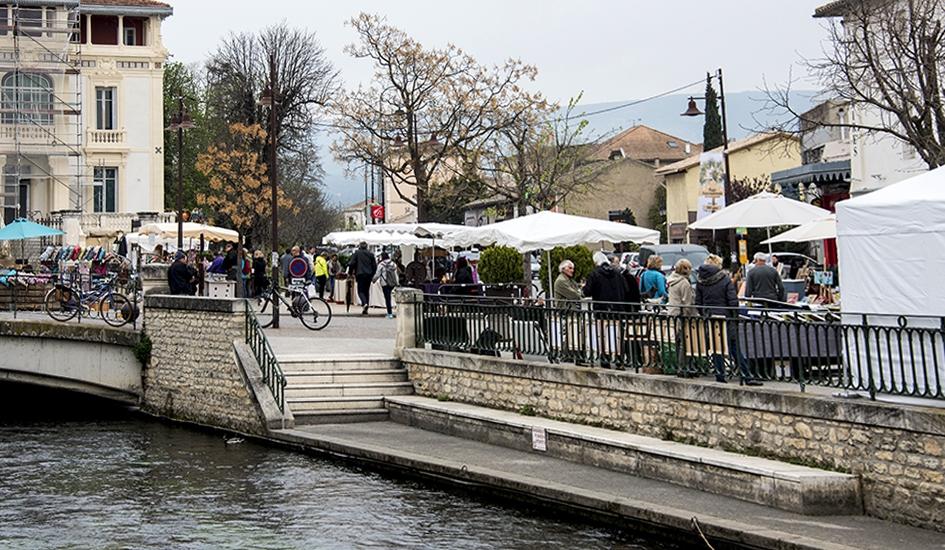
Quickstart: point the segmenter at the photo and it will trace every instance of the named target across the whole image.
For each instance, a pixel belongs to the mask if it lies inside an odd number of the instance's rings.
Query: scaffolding
[[[33,217],[40,211],[63,209],[82,210],[82,181],[84,176],[82,104],[80,2],[73,0],[7,0],[6,5],[0,4],[0,131],[0,158],[2,162],[4,223],[16,217]]]

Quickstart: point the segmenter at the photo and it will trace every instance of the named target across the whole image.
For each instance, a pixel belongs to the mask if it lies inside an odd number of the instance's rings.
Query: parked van
[[[704,263],[710,252],[704,246],[688,244],[664,244],[662,245],[644,245],[640,247],[639,254],[639,264],[641,269],[645,269],[650,256],[659,255],[663,260],[663,272],[667,274],[673,271],[673,267],[678,260],[684,258],[689,260],[692,264],[694,269],[692,277],[694,282],[697,267]]]

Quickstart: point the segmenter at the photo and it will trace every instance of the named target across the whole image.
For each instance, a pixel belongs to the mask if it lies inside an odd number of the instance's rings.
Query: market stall
[[[938,168],[893,185],[837,204],[837,230],[839,265],[843,280],[843,299],[841,308],[845,322],[860,323],[866,313],[871,324],[888,327],[907,326],[915,330],[900,334],[893,346],[864,342],[849,354],[849,361],[870,366],[874,379],[897,380],[919,392],[935,388],[945,377],[945,347],[940,331],[945,310],[945,287],[939,282],[945,270],[945,168]]]

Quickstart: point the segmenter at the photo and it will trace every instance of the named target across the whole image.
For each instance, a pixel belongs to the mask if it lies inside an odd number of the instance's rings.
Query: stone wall
[[[399,352],[417,394],[502,409],[526,412],[565,421],[595,425],[654,437],[790,461],[812,466],[858,474],[862,478],[865,508],[870,515],[945,532],[945,410],[876,402],[840,400],[828,396],[760,388],[742,388],[674,377],[516,361],[418,349],[404,349]]]
[[[195,297],[148,295],[145,300],[145,333],[152,342],[151,359],[143,374],[144,394],[143,407],[146,412],[173,419],[249,434],[265,434],[267,426],[265,397],[256,394],[258,373],[247,372],[247,362],[244,358],[237,362],[237,352],[244,340],[245,322],[244,301]]]

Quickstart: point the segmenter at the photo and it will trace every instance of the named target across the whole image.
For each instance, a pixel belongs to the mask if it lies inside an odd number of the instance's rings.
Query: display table
[[[352,279],[346,279],[344,280],[336,280],[335,285],[334,292],[330,294],[326,291],[325,298],[338,303],[345,303],[345,295],[347,286],[350,281],[352,297],[351,300],[351,305],[356,306],[361,306],[360,300],[357,294],[356,280]],[[371,307],[386,308],[383,292],[379,280],[371,283],[369,300]],[[392,296],[392,307],[396,307],[396,303]]]

